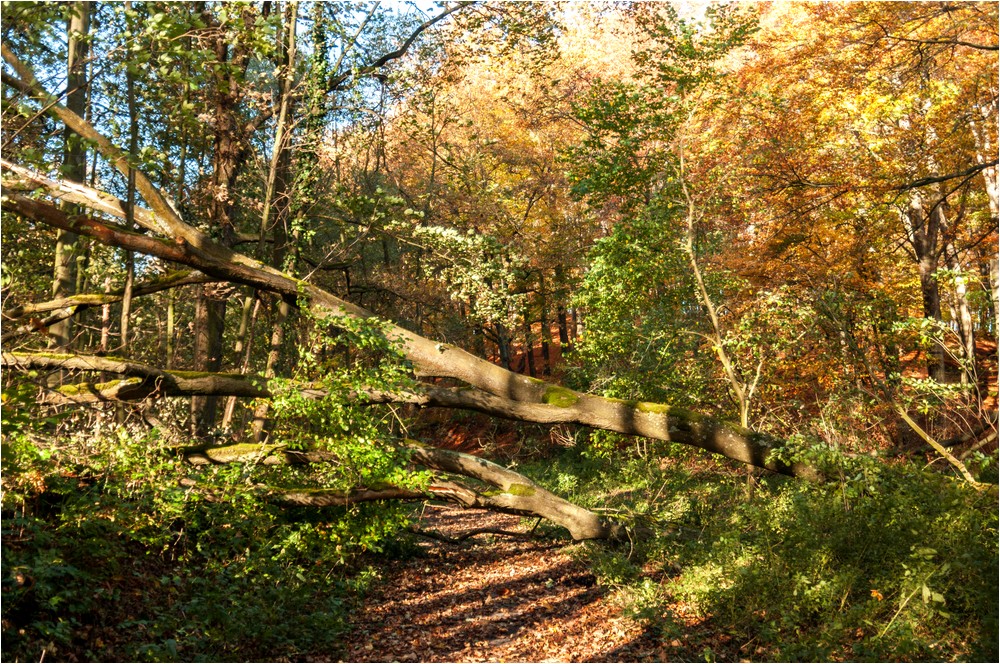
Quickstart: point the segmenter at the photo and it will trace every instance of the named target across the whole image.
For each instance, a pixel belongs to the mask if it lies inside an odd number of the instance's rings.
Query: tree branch
[[[339,91],[345,83],[352,78],[359,78],[373,73],[380,69],[390,62],[404,56],[419,36],[428,29],[454,13],[468,6],[476,4],[472,1],[463,1],[447,7],[444,11],[419,25],[398,48],[381,56],[368,64],[361,67],[355,71],[350,71],[332,75],[327,85],[327,91],[332,92]]]
[[[498,535],[518,539],[530,539],[533,533],[527,533],[486,527],[473,529],[462,533],[456,537],[450,537],[437,531],[427,531],[412,525],[406,529],[412,533],[426,538],[450,544],[457,544],[474,537],[486,534]]]
[[[994,167],[1000,164],[1000,160],[994,160],[991,162],[978,164],[964,171],[941,176],[928,177],[922,178],[906,184],[895,187],[895,190],[904,191],[925,186],[932,184],[940,183],[955,179],[963,178],[967,178],[989,168]]]
[[[815,469],[803,464],[788,464],[771,459],[771,451],[782,446],[781,441],[736,425],[667,405],[633,401],[629,402],[576,392],[551,385],[541,399],[535,402],[507,398],[469,387],[448,388],[425,384],[412,391],[371,391],[355,396],[362,403],[405,403],[420,406],[471,410],[508,419],[546,424],[573,424],[690,445],[777,473],[813,480],[821,479]],[[84,384],[65,387],[48,397],[48,403],[90,403],[120,399],[133,400],[156,396],[186,396],[190,394],[263,398],[271,396],[265,378],[235,374],[195,374],[163,370],[134,362],[112,358],[35,353],[2,353],[3,365],[13,367],[103,371],[142,378],[159,378],[160,382],[140,384]],[[303,385],[302,389],[317,397],[323,394],[315,385]]]
[[[79,312],[86,308],[118,302],[124,297],[124,290],[107,293],[78,294],[41,303],[30,303],[14,307],[3,314],[5,318],[16,319],[31,315],[67,308],[72,308]],[[135,286],[132,293],[133,297],[143,296],[186,285],[212,283],[218,280],[195,270],[185,270],[167,273]]]
[[[269,393],[264,386],[265,381],[256,377],[237,374],[208,374],[196,372],[169,371],[121,358],[52,353],[3,352],[0,356],[4,367],[25,370],[34,369],[96,371],[125,375],[132,380],[95,384],[65,385],[46,396],[44,402],[51,404],[78,404],[108,401],[133,401],[151,397],[225,394],[250,398],[268,397]]]
[[[507,513],[545,518],[568,529],[574,539],[614,539],[624,536],[626,530],[619,524],[610,522],[598,515],[551,493],[525,476],[482,458],[463,453],[424,445],[414,440],[407,440],[399,443],[399,448],[408,451],[412,462],[429,469],[471,478],[496,487],[500,491],[480,492],[451,481],[432,480],[426,490],[404,489],[396,487],[356,488],[349,491],[325,490],[276,494],[282,503],[315,507],[342,506],[357,502],[383,500],[419,500],[431,498],[454,503],[469,508],[480,508]],[[219,446],[202,446],[179,449],[188,462],[197,465],[221,463],[257,463],[273,465],[338,462],[336,455],[322,452],[304,452],[288,451],[284,445],[239,444]]]

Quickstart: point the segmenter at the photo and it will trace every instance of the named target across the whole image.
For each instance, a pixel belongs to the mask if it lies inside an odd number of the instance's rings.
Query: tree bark
[[[940,233],[937,215],[927,214],[921,194],[917,191],[913,191],[910,196],[909,208],[904,214],[907,231],[907,238],[917,263],[924,317],[941,321],[941,306],[939,285],[936,278],[940,253],[938,246]],[[940,344],[936,344],[928,361],[928,375],[942,383],[945,379],[945,349]]]
[[[537,375],[533,350],[534,339],[533,338],[531,321],[528,307],[527,306],[522,314],[522,329],[524,337],[523,354],[525,360],[523,366],[526,367],[528,375],[534,377]]]
[[[950,242],[945,247],[948,268],[953,272],[955,281],[952,299],[952,318],[957,325],[960,342],[960,355],[965,362],[961,369],[961,383],[966,384],[976,384],[976,353],[975,330],[968,295],[968,289],[965,272],[958,253]]]
[[[539,280],[539,291],[538,295],[539,299],[540,317],[540,336],[541,352],[543,363],[543,375],[547,376],[551,376],[552,372],[552,359],[550,349],[551,327],[551,323],[549,319],[548,298],[545,288],[545,284],[544,271],[540,271]]]
[[[233,189],[242,164],[243,138],[238,116],[238,105],[242,95],[242,88],[237,76],[244,66],[246,57],[241,46],[231,45],[220,35],[214,43],[217,61],[226,65],[217,69],[215,87],[215,105],[212,124],[213,131],[212,168],[207,216],[210,225],[218,234],[224,246],[232,246],[235,235]],[[221,368],[227,300],[218,296],[211,287],[206,286],[199,290],[195,307],[193,360],[195,371],[215,372]],[[215,425],[218,408],[218,398],[198,396],[191,399],[191,434],[204,439]]]
[[[80,116],[86,115],[87,93],[86,63],[88,48],[87,38],[89,31],[90,7],[88,2],[72,2],[67,28],[68,40],[68,69],[66,105],[68,109]],[[79,254],[79,237],[74,233],[65,230],[58,233],[56,243],[52,292],[54,299],[74,294],[77,277],[77,258]],[[86,177],[86,147],[81,138],[68,124],[64,131],[64,155],[63,174],[68,181],[83,183]],[[50,325],[49,332],[52,347],[64,350],[69,347],[72,333],[71,320],[67,318]]]
[[[111,401],[131,401],[154,397],[203,395],[213,396],[230,395],[251,398],[269,397],[265,382],[258,377],[239,374],[207,374],[196,372],[165,370],[142,363],[120,358],[59,353],[4,353],[0,354],[2,366],[19,370],[50,369],[115,373],[135,380],[115,381],[104,383],[85,383],[61,386],[43,398],[44,402],[54,404],[78,404]]]
[[[13,307],[4,313],[4,318],[15,319],[71,307],[83,308],[115,303],[121,300],[124,295],[124,290],[103,293],[77,294],[40,303],[31,303]],[[218,280],[195,270],[179,270],[167,273],[136,285],[133,290],[134,297],[147,295],[185,285],[211,283]]]
[[[236,357],[243,356],[240,373],[244,374],[248,371],[253,339],[253,331],[260,305],[260,299],[252,293],[245,298],[242,311],[240,325],[234,350]],[[220,427],[224,430],[231,428],[235,410],[236,396],[229,396],[226,401],[222,421]]]
[[[295,276],[294,251],[291,260],[285,261],[289,253],[287,225],[290,198],[289,183],[291,167],[291,129],[287,121],[294,108],[293,87],[295,75],[296,41],[295,37],[298,14],[298,3],[293,1],[286,6],[283,27],[283,39],[279,39],[278,48],[282,78],[278,117],[275,131],[273,151],[269,166],[260,232],[261,250],[268,232],[272,234],[272,266]],[[272,313],[273,324],[265,368],[265,376],[271,378],[277,374],[285,338],[285,330],[291,308],[289,304],[280,298],[274,302]],[[255,439],[262,441],[267,435],[266,427],[269,404],[262,400],[257,406],[254,413],[253,430]]]
[[[211,285],[205,285],[200,290],[195,305],[194,332],[194,370],[200,372],[217,372],[221,369],[226,302]],[[197,438],[206,438],[215,424],[218,406],[218,399],[215,395],[191,397],[191,433]]]
[[[568,313],[564,305],[560,304],[557,309],[557,317],[559,340],[563,352],[571,351],[571,344],[569,334],[569,330]]]
[[[505,326],[500,323],[495,323],[494,328],[496,335],[496,342],[498,349],[498,355],[501,367],[506,370],[512,370],[512,363],[510,343],[510,336]]]
[[[788,464],[771,458],[770,452],[781,445],[781,441],[734,424],[703,416],[681,408],[646,402],[624,401],[581,393],[508,372],[512,379],[521,379],[537,391],[532,395],[525,386],[504,396],[471,387],[448,388],[425,384],[413,391],[373,392],[355,395],[358,399],[370,403],[409,403],[417,406],[466,409],[508,419],[546,424],[573,424],[690,445],[777,473],[812,480],[822,479],[813,467],[798,463]],[[268,398],[267,381],[264,377],[233,374],[210,375],[163,370],[127,360],[74,355],[19,353],[2,353],[3,365],[22,369],[39,368],[102,371],[160,380],[153,386],[147,385],[145,394],[130,385],[129,399],[151,396],[182,396],[190,393]],[[66,391],[80,396],[78,401],[92,402],[119,397],[108,390],[114,387],[85,385],[69,386]],[[317,396],[321,394],[314,385],[304,385],[302,389]],[[479,362],[499,370],[497,366],[474,357]]]
[[[129,118],[129,157],[131,166],[128,171],[126,205],[126,227],[133,231],[136,197],[135,164],[138,160],[139,121],[135,93],[135,77],[131,68],[126,68],[126,95]],[[129,333],[135,277],[135,262],[133,252],[125,250],[125,277],[120,318],[120,329],[121,335],[120,352],[127,354],[129,346]],[[132,9],[131,0],[126,1],[126,10],[129,14]],[[130,29],[138,27],[131,24]]]
[[[601,539],[620,539],[626,535],[625,528],[550,492],[523,475],[482,458],[467,454],[424,445],[408,439],[399,445],[409,452],[411,462],[429,469],[471,478],[496,487],[499,491],[480,492],[452,481],[438,479],[431,481],[426,490],[409,489],[396,487],[356,488],[346,491],[283,491],[274,493],[286,505],[316,507],[347,506],[354,503],[387,500],[442,500],[470,508],[478,508],[518,515],[544,518],[567,529],[574,540]],[[337,457],[321,452],[306,452],[292,451],[281,445],[242,444],[222,446],[200,446],[181,449],[186,460],[195,465],[238,463],[257,463],[268,465],[337,462]]]

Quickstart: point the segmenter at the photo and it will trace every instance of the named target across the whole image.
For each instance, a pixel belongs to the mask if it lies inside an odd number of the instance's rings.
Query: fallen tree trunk
[[[628,402],[583,394],[552,385],[538,404],[505,398],[469,387],[448,388],[425,384],[416,391],[372,392],[357,395],[358,399],[373,403],[406,403],[424,407],[437,407],[471,410],[508,419],[546,424],[575,424],[691,445],[779,473],[818,480],[815,470],[800,464],[783,464],[767,457],[780,441],[752,431],[680,408],[645,402]],[[47,353],[2,353],[3,366],[41,369],[80,369],[118,373],[145,379],[129,382],[117,381],[101,384],[85,383],[60,387],[45,398],[48,404],[73,403],[78,404],[117,400],[137,400],[149,397],[205,395],[263,398],[271,396],[264,377],[235,374],[197,374],[192,372],[168,371],[122,359]],[[317,397],[322,393],[313,384],[301,388]]]
[[[110,304],[124,300],[124,290],[108,293],[97,293],[79,294],[39,303],[32,303],[16,306],[2,313],[6,320],[15,320],[28,317],[28,322],[12,330],[4,331],[0,338],[4,342],[39,331],[47,331],[48,327],[81,313],[88,308]],[[199,272],[187,270],[169,273],[135,286],[131,297],[143,296],[185,285],[212,283],[215,279]],[[49,314],[39,320],[33,317],[38,314]]]
[[[476,508],[518,515],[544,518],[567,529],[574,540],[597,539],[618,539],[625,536],[625,528],[550,492],[523,475],[482,458],[459,452],[428,446],[413,440],[400,442],[399,447],[409,452],[411,462],[422,467],[474,479],[492,486],[498,490],[483,492],[449,480],[434,480],[423,490],[394,487],[361,487],[347,491],[327,490],[280,491],[269,494],[283,504],[316,507],[346,506],[354,503],[388,500],[442,500],[469,508]],[[319,451],[306,452],[289,449],[283,445],[237,444],[236,445],[187,447],[180,450],[187,462],[196,465],[239,463],[257,463],[265,465],[277,465],[339,462],[336,455]]]
[[[39,369],[93,371],[121,374],[130,378],[102,383],[84,383],[59,386],[43,396],[42,402],[51,405],[80,404],[110,401],[131,401],[164,396],[214,395],[223,394],[252,398],[271,396],[264,386],[266,381],[257,377],[238,374],[211,374],[161,369],[122,358],[56,353],[3,352],[0,356],[3,366],[22,370]]]
[[[272,292],[309,309],[318,317],[336,316],[363,319],[373,317],[371,313],[305,281],[290,276],[220,244],[186,222],[145,174],[132,168],[124,152],[40,86],[33,73],[4,45],[1,54],[17,76],[3,75],[5,83],[37,100],[49,112],[92,143],[97,151],[125,175],[133,175],[138,189],[151,210],[135,209],[134,221],[149,231],[165,235],[167,240],[138,234],[123,227],[86,216],[69,216],[53,203],[31,198],[19,192],[29,185],[43,191],[52,198],[72,201],[121,219],[128,206],[108,194],[80,185],[53,180],[5,162],[2,167],[9,173],[2,195],[2,209],[50,226],[93,237],[106,244],[135,251],[192,267],[214,277]],[[697,423],[687,428],[678,426],[678,411],[666,405],[624,402],[574,391],[511,372],[452,345],[435,342],[394,324],[385,326],[386,336],[397,342],[418,377],[450,377],[477,389],[476,398],[481,407],[529,421],[563,421],[663,440],[690,444],[747,464],[798,477],[817,478],[816,470],[804,464],[787,464],[770,460],[772,439],[720,420],[690,416],[684,421]]]
[[[622,433],[693,445],[744,463],[783,474],[811,479],[818,479],[818,472],[806,464],[787,464],[770,459],[773,439],[732,424],[684,412],[682,420],[696,421],[694,427],[678,426],[678,417],[682,411],[666,405],[624,401],[576,392],[560,386],[516,374],[447,344],[435,343],[397,326],[389,325],[386,334],[399,343],[405,357],[414,364],[414,373],[420,377],[449,377],[463,381],[476,388],[462,395],[459,389],[450,398],[480,411],[528,421],[545,423],[572,422]],[[307,298],[302,304],[312,307],[314,314],[366,318],[373,315],[318,288],[267,268],[256,269],[246,264],[249,259],[239,263],[220,261],[186,242],[169,242],[131,232],[89,217],[70,217],[53,205],[5,191],[2,200],[3,208],[43,223],[93,237],[106,243],[193,267],[213,276],[275,292],[296,301],[304,294]]]

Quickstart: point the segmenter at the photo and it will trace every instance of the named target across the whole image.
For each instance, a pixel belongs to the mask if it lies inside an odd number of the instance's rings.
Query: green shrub
[[[333,454],[340,462],[305,468],[241,464],[192,467],[154,431],[138,430],[112,422],[68,437],[58,437],[27,401],[28,390],[13,388],[4,392],[3,473],[3,659],[58,659],[160,661],[202,661],[290,659],[335,654],[353,596],[372,579],[355,568],[361,552],[380,551],[411,517],[408,506],[367,504],[321,511],[277,506],[270,498],[271,489],[344,489],[359,485],[420,486],[427,476],[406,470],[406,457],[391,444],[386,410],[352,405],[360,388],[391,389],[407,379],[397,351],[381,335],[378,321],[345,323],[343,332],[333,332],[328,321],[315,321],[316,346],[303,346],[299,379],[326,388],[323,398],[306,400],[296,388],[281,390],[274,404],[274,439],[291,447],[307,447]],[[363,355],[361,363],[344,367],[341,355],[314,356],[309,347],[332,348],[338,333]]]
[[[678,607],[694,608],[711,633],[726,636],[728,644],[712,651],[720,659],[880,661],[951,660],[993,661],[997,653],[997,490],[979,490],[950,478],[908,466],[887,466],[882,461],[846,459],[826,451],[826,460],[844,473],[841,481],[817,485],[776,477],[763,479],[748,493],[746,479],[725,472],[693,474],[681,464],[637,457],[634,450],[622,450],[618,457],[600,465],[572,453],[550,465],[542,476],[552,485],[570,486],[560,477],[576,473],[575,499],[614,509],[646,527],[647,538],[617,545],[593,543],[580,550],[603,583],[626,590],[630,614],[658,630],[665,644],[690,632],[690,617],[678,613]],[[677,656],[701,658],[693,650]],[[621,499],[629,495],[627,511]]]

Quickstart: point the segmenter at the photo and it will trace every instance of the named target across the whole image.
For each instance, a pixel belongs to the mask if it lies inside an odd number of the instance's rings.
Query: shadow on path
[[[656,637],[622,615],[620,607],[584,565],[572,559],[563,548],[546,542],[516,541],[499,538],[493,541],[480,537],[458,546],[423,544],[426,556],[396,563],[396,567],[383,570],[383,577],[352,617],[352,630],[343,657],[348,661],[651,661],[661,653]],[[451,534],[483,525],[518,530],[518,517],[448,508],[429,508],[422,526]]]

